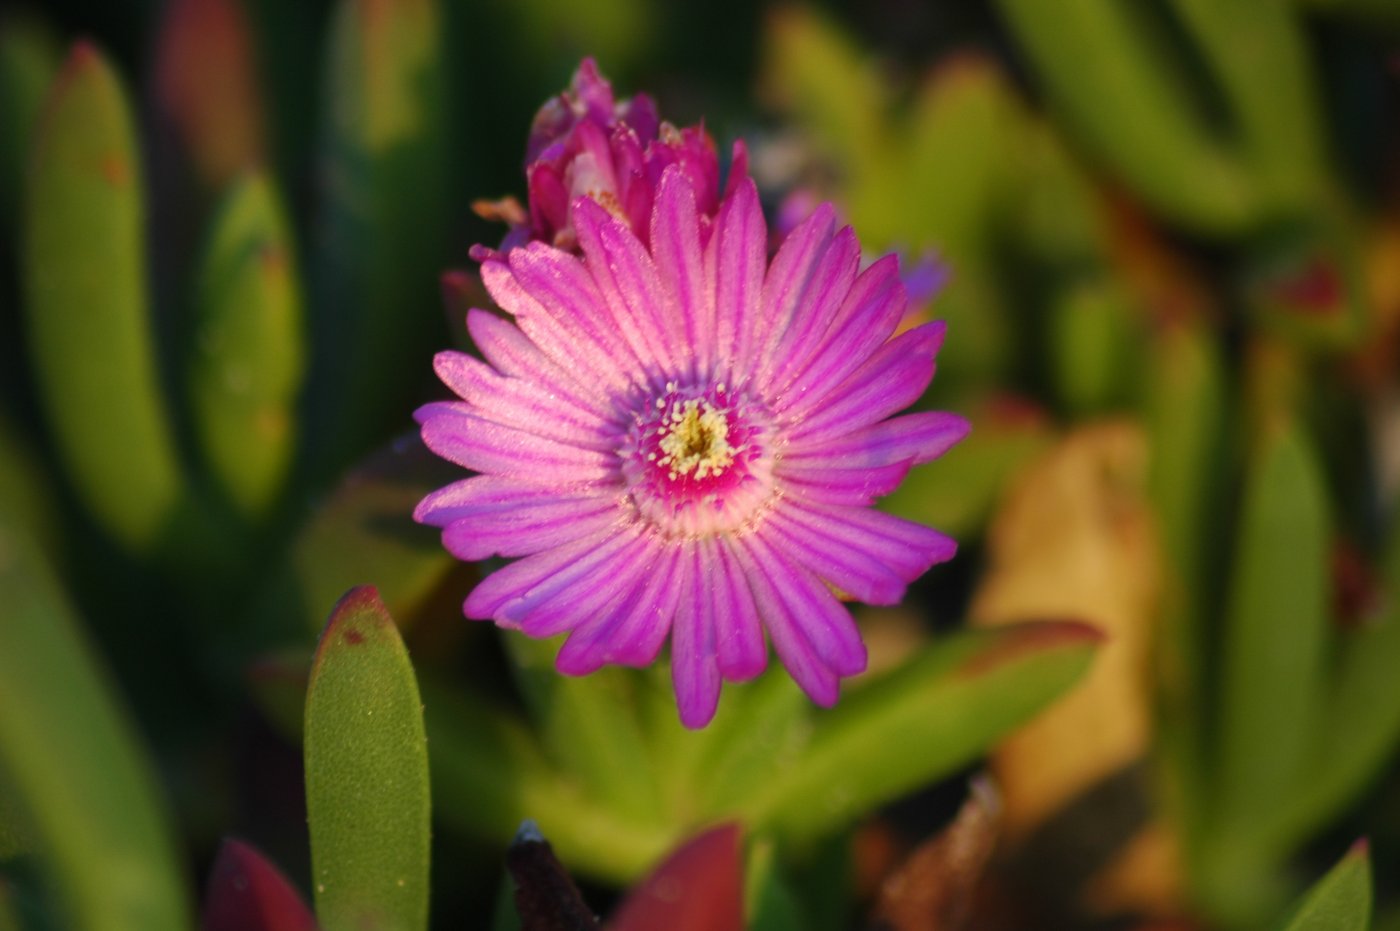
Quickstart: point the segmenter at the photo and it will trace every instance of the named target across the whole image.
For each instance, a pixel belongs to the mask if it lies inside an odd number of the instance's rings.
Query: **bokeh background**
[[[818,828],[796,817],[771,834],[783,907],[764,912],[772,928],[1269,927],[1361,837],[1369,838],[1377,929],[1400,929],[1400,528],[1394,518],[1400,459],[1400,6],[1389,0],[1103,0],[794,4],[419,0],[187,0],[93,3],[0,5],[0,776],[0,928],[98,927],[104,848],[84,835],[150,827],[44,819],[98,782],[94,811],[124,807],[117,757],[132,760],[138,815],[149,803],[178,913],[193,915],[222,836],[248,838],[312,897],[300,735],[309,658],[327,614],[351,585],[377,585],[403,633],[424,691],[434,783],[432,927],[486,927],[499,913],[503,849],[520,815],[536,816],[600,912],[665,849],[717,815],[686,801],[703,753],[624,756],[590,772],[550,701],[587,708],[622,677],[544,699],[547,657],[459,617],[476,570],[454,564],[408,515],[421,494],[452,477],[412,440],[411,410],[439,394],[429,361],[434,350],[464,343],[462,309],[481,301],[466,250],[504,232],[472,211],[475,200],[524,195],[523,147],[534,112],[590,54],[623,97],[645,90],[676,125],[704,122],[724,153],[743,136],[771,214],[831,198],[871,251],[946,264],[950,283],[922,313],[950,321],[930,406],[963,412],[975,426],[963,446],[918,473],[883,506],[956,535],[961,554],[917,585],[903,608],[861,613],[878,676],[970,631],[1047,621],[1087,623],[1107,635],[1092,658],[987,687],[987,713],[930,670],[945,743],[925,747],[919,730],[884,732],[920,763]],[[578,820],[594,789],[655,768],[676,796],[637,844]],[[746,777],[804,764],[781,735],[822,725],[727,692],[715,740],[779,747]],[[973,774],[986,769],[999,787],[993,828],[974,820],[975,867],[909,858],[954,818]],[[559,781],[522,800],[505,790],[532,772],[493,741],[502,720],[542,747]],[[910,916],[880,883],[895,877],[941,890],[948,902]],[[1086,645],[1060,628],[1005,643],[1032,658]],[[849,758],[852,782],[896,762]],[[675,741],[673,725],[644,725],[645,743]]]

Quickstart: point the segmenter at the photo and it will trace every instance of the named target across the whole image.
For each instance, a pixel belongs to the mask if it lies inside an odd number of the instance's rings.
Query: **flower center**
[[[658,445],[663,454],[657,464],[669,468],[672,481],[680,476],[693,474],[697,480],[722,473],[733,461],[736,450],[729,442],[730,426],[725,414],[704,398],[693,398],[683,402],[673,402],[669,417],[669,426]]]
[[[772,438],[767,411],[721,385],[685,388],[671,382],[662,396],[653,398],[635,414],[632,427],[618,451],[626,490],[639,515],[665,534],[692,536],[733,530],[755,517],[772,492],[771,465]]]

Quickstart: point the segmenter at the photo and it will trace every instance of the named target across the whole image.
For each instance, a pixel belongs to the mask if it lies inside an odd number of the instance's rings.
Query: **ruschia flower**
[[[501,253],[531,241],[542,241],[571,252],[578,249],[572,206],[579,197],[588,197],[628,224],[644,244],[647,240],[655,188],[666,168],[677,164],[688,177],[695,192],[698,213],[707,219],[713,217],[719,198],[719,167],[714,143],[701,126],[678,128],[659,120],[654,102],[646,94],[616,103],[609,83],[601,76],[593,60],[585,58],[573,78],[570,89],[545,104],[535,117],[527,146],[528,207],[523,210],[512,202],[482,205],[487,215],[507,219],[514,225],[500,249]],[[491,256],[494,250],[480,250],[477,257]]]
[[[465,601],[465,614],[537,637],[569,634],[556,659],[560,672],[582,675],[609,663],[639,666],[651,663],[668,640],[681,721],[703,727],[715,712],[722,681],[750,680],[767,665],[766,634],[786,668],[813,700],[827,707],[837,700],[840,679],[863,671],[867,652],[841,594],[878,605],[899,602],[909,582],[956,551],[953,539],[870,507],[914,466],[937,457],[968,432],[963,418],[939,411],[895,415],[919,397],[930,382],[945,326],[932,322],[894,337],[907,297],[892,256],[860,270],[857,238],[825,204],[793,231],[768,263],[765,224],[753,180],[736,172],[712,222],[705,221],[694,176],[678,163],[663,172],[644,228],[584,196],[570,204],[580,255],[539,242],[487,257],[481,270],[486,288],[510,319],[473,308],[466,324],[485,361],[454,351],[437,355],[436,371],[461,400],[428,404],[417,412],[425,443],[439,455],[477,473],[428,495],[415,518],[443,529],[444,546],[465,561],[497,555],[517,560],[487,576]]]

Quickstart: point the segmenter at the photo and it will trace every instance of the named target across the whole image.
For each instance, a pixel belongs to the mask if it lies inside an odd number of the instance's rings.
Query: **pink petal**
[[[775,382],[783,382],[788,371],[800,371],[821,344],[851,289],[859,264],[859,244],[851,227],[843,227],[833,238],[828,249],[821,257],[794,310],[789,325],[770,354],[771,363],[762,369],[768,373],[761,383],[765,390]]]
[[[603,613],[576,629],[560,651],[557,661],[559,671],[576,675],[588,674],[608,663],[642,667],[654,661],[671,630],[681,592],[688,587],[690,561],[684,546],[653,542],[650,554],[644,557],[644,569],[638,581]]]
[[[597,393],[598,384],[581,379],[577,370],[565,370],[550,359],[514,324],[484,310],[470,309],[467,316],[467,326],[473,341],[488,362],[505,375],[527,378],[575,405],[606,418],[612,409]]]
[[[705,279],[699,236],[699,225],[694,190],[681,165],[673,165],[664,172],[657,190],[652,213],[650,245],[659,275],[681,317],[684,346],[694,348],[674,360],[679,362],[688,357],[686,367],[695,375],[695,352],[708,342],[714,330],[714,305],[710,287],[712,279]],[[701,360],[700,370],[706,369],[705,360]]]
[[[893,418],[874,425],[856,429],[842,436],[814,441],[809,435],[791,441],[779,466],[780,473],[796,467],[802,469],[855,469],[880,467],[893,463],[923,464],[937,458],[966,436],[971,424],[961,416],[945,412],[919,412]]]
[[[775,256],[766,274],[761,293],[761,309],[751,329],[752,338],[751,353],[744,353],[745,369],[752,368],[758,371],[758,384],[766,384],[773,366],[780,361],[773,358],[769,350],[783,336],[805,301],[813,299],[810,293],[811,283],[820,276],[832,239],[835,223],[835,209],[828,203],[820,206],[787,237]]]
[[[591,449],[614,450],[623,431],[620,424],[603,422],[592,412],[578,406],[566,395],[559,395],[530,379],[501,376],[486,363],[460,352],[446,351],[438,353],[434,360],[434,368],[441,380],[471,406],[475,413],[497,424],[519,427],[540,436]]]
[[[506,604],[534,591],[559,573],[578,566],[581,561],[597,554],[611,554],[627,542],[627,538],[613,527],[605,527],[572,543],[517,560],[496,571],[481,581],[464,602],[464,612],[469,618],[494,619],[502,626],[518,628],[520,624],[506,621],[499,614]]]
[[[880,554],[849,545],[845,540],[832,537],[795,522],[780,507],[769,516],[763,532],[772,537],[774,543],[819,579],[868,604],[896,604],[903,598],[907,587],[906,581],[894,572]]]
[[[601,451],[585,449],[491,422],[474,413],[463,402],[437,402],[423,407],[415,414],[422,423],[421,432],[424,443],[439,456],[473,471],[511,475],[529,475],[534,481],[571,483],[609,480],[616,470],[615,455]]]
[[[882,562],[907,583],[920,576],[934,564],[951,559],[956,551],[956,541],[931,528],[866,507],[852,507],[809,502],[789,497],[784,510],[784,518],[816,535],[834,541]]]
[[[682,724],[691,729],[703,727],[713,718],[719,698],[721,679],[716,655],[715,636],[715,613],[713,593],[703,582],[709,569],[700,557],[699,548],[691,547],[689,553],[692,558],[691,586],[679,601],[672,630],[671,645],[672,677]]]
[[[759,306],[765,270],[767,231],[754,182],[746,177],[735,185],[720,207],[715,230],[706,249],[706,275],[715,281],[715,329],[711,339],[702,341],[697,349],[714,358],[701,360],[709,372],[727,372],[731,376],[750,369],[753,350],[753,332],[759,322]],[[706,342],[713,344],[706,353]]]
[[[849,433],[854,429],[876,422],[909,406],[923,394],[933,377],[933,359],[943,328],[937,323],[918,327],[901,335],[883,346],[841,384],[829,392],[821,405],[812,408],[799,417],[796,408],[781,411],[784,417],[794,424],[787,438],[794,444],[812,444]]]
[[[525,556],[566,544],[606,526],[617,519],[618,509],[615,502],[600,498],[582,501],[563,499],[540,503],[527,507],[458,519],[448,525],[442,534],[443,546],[460,560],[473,561],[496,555],[507,557]]]
[[[632,353],[648,367],[650,374],[670,366],[682,354],[684,335],[651,257],[629,228],[591,200],[581,200],[576,207],[575,219],[587,265],[610,312],[613,324],[628,344]]]
[[[746,576],[727,539],[711,540],[705,557],[709,566],[708,579],[714,590],[715,620],[719,669],[724,679],[736,682],[747,681],[762,673],[767,665],[767,650],[758,614]]]

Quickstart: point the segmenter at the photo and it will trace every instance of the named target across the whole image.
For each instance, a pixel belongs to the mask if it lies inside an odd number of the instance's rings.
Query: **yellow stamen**
[[[729,425],[725,415],[703,399],[691,399],[684,402],[674,402],[664,427],[665,434],[658,445],[663,455],[658,464],[670,468],[669,477],[674,480],[679,476],[694,473],[695,478],[700,479],[719,474],[732,463],[736,450],[728,441]]]

